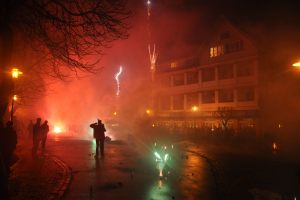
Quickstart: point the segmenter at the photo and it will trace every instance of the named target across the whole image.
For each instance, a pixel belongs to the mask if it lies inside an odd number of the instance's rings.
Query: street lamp
[[[11,121],[13,121],[13,114],[14,110],[13,112],[14,108],[14,102],[17,101],[18,97],[17,99],[17,95],[13,95],[12,99],[11,110],[11,114],[10,112],[11,116]]]
[[[22,76],[23,72],[22,72],[18,69],[17,68],[13,68],[11,71],[11,75],[13,79],[18,79],[21,74]],[[17,95],[14,95],[12,98],[11,111],[10,116],[11,114],[11,121],[13,121],[13,114],[14,106],[14,102],[17,101]]]
[[[23,74],[24,73],[18,70],[20,69],[15,68],[14,67],[11,71],[12,78],[16,79],[20,77],[18,76]]]
[[[146,112],[146,114],[150,115],[151,114],[151,110],[149,109],[147,109]]]
[[[198,107],[197,106],[193,106],[192,109],[193,113],[194,112],[198,111]]]

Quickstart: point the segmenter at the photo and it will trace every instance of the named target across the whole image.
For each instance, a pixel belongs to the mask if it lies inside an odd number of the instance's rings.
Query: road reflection
[[[170,198],[170,187],[167,181],[163,180],[159,180],[155,182],[154,183],[150,188],[149,192],[146,199],[157,200],[171,199]]]

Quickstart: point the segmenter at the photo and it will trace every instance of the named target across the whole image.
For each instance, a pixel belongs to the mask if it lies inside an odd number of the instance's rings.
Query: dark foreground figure
[[[94,137],[96,141],[96,153],[95,158],[98,158],[99,154],[99,146],[100,148],[101,156],[103,159],[104,155],[104,147],[105,133],[106,129],[105,129],[104,125],[101,120],[100,121],[99,118],[97,123],[90,124],[90,127],[93,128],[94,133]]]
[[[16,148],[17,142],[17,137],[16,132],[13,127],[13,123],[12,121],[8,121],[5,128],[3,126],[1,122],[0,133],[0,163],[0,197],[4,199],[9,199],[8,192],[8,180],[10,173],[10,167],[17,161],[17,157],[14,154]]]

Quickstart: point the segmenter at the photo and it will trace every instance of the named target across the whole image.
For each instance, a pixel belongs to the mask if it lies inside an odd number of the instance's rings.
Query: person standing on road
[[[45,121],[41,126],[42,143],[42,149],[45,150],[45,146],[47,138],[48,133],[49,131],[49,127],[48,122],[46,119]]]
[[[105,129],[104,125],[100,119],[99,118],[97,123],[90,124],[90,127],[93,128],[94,133],[94,137],[96,141],[96,153],[95,158],[98,158],[99,154],[99,148],[100,146],[101,157],[104,158],[104,147],[105,133],[106,129]]]
[[[37,118],[36,122],[33,126],[33,142],[32,155],[35,156],[36,156],[39,144],[41,140],[41,118]]]

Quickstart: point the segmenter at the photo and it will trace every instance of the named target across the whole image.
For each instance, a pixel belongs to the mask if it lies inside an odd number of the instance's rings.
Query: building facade
[[[154,125],[170,127],[183,127],[194,128],[209,127],[212,131],[216,128],[224,128],[224,121],[226,121],[226,126],[236,130],[244,128],[250,128],[257,129],[259,116],[260,106],[259,69],[258,52],[251,40],[243,33],[226,20],[222,20],[215,30],[213,35],[205,43],[197,55],[163,64],[158,65],[155,80],[156,88],[155,90]]]

